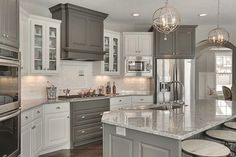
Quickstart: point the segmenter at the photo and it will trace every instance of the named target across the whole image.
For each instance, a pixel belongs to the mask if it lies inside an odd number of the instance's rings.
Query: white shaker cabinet
[[[31,36],[31,45],[30,49],[31,55],[30,53],[31,67],[31,73],[36,74],[43,74],[47,75],[54,74],[58,73],[59,68],[60,54],[60,21],[41,17],[35,16],[30,16]]]
[[[32,150],[31,145],[32,141],[31,136],[32,138],[32,132],[31,130],[32,126],[33,125],[29,124],[24,126],[21,128],[21,157],[31,157]]]
[[[34,157],[38,156],[38,155],[42,148],[43,144],[43,122],[42,118],[40,118],[38,119],[33,122],[32,131],[32,145],[31,143],[32,151],[32,156]]]
[[[57,150],[61,148],[65,149],[69,149],[70,147],[70,107],[69,103],[56,103],[54,104],[45,104],[44,107],[44,149],[43,153],[51,152]]]
[[[154,52],[153,43],[153,37],[154,37],[152,32],[124,32],[123,35],[123,50],[124,56],[153,56],[153,50]]]

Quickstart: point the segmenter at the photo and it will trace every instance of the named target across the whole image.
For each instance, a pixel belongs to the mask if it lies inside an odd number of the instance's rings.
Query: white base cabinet
[[[36,108],[21,113],[21,125],[22,123],[21,132],[21,157],[38,157],[39,155],[51,152],[62,149],[70,149],[70,103],[57,103],[53,104],[46,104]]]
[[[39,154],[42,148],[43,144],[42,138],[43,134],[43,122],[42,117],[38,117],[37,115],[34,115],[34,110],[30,110],[25,112],[26,113],[22,113],[21,120],[22,120],[21,135],[21,157],[37,157]],[[41,108],[39,108],[35,109],[39,111],[38,114],[42,114],[40,112]],[[35,117],[37,118],[34,118]]]

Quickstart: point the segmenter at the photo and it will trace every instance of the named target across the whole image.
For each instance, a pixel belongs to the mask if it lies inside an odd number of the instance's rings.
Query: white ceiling
[[[160,7],[164,5],[164,0],[21,0],[21,2],[26,3],[32,3],[37,6],[48,8],[59,3],[70,3],[78,5],[84,7],[109,14],[108,21],[120,23],[131,24],[138,24],[143,25],[152,23],[152,15],[155,10]],[[217,0],[169,0],[169,5],[176,7],[179,11],[182,17],[182,24],[212,25],[216,23]],[[228,24],[236,24],[236,10],[235,8],[236,4],[236,0],[221,0],[221,24],[227,25]],[[130,15],[134,12],[139,12],[142,16],[134,18]],[[208,16],[204,17],[199,17],[198,14],[207,12]]]

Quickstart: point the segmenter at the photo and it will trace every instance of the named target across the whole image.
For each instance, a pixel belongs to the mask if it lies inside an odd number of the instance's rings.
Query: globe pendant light
[[[163,39],[167,40],[167,35],[171,32],[175,31],[179,26],[181,21],[180,15],[177,10],[177,9],[168,5],[168,0],[166,0],[165,5],[165,6],[160,8],[154,12],[153,17],[153,27],[158,31],[165,34],[165,38]]]
[[[208,35],[208,41],[212,44],[219,47],[222,46],[229,41],[230,37],[230,36],[226,29],[223,28],[219,26],[220,10],[220,0],[218,0],[218,6],[217,21],[217,27],[210,31]]]

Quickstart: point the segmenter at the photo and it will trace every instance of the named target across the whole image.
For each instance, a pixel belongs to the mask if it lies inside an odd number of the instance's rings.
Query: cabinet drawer
[[[153,96],[132,96],[132,101],[133,105],[135,103],[153,103]]]
[[[44,112],[47,113],[54,113],[65,112],[69,112],[70,110],[70,104],[68,103],[56,103],[54,104],[48,104],[44,106]]]
[[[79,125],[83,125],[99,122],[101,122],[102,114],[103,113],[94,113],[90,114],[84,114],[80,115],[78,114],[74,114],[72,118],[73,118],[72,121],[72,125],[75,126]]]
[[[90,100],[86,101],[76,102],[71,103],[72,109],[73,111],[78,110],[88,110],[96,108],[109,108],[109,99],[103,99],[99,100]]]
[[[79,140],[86,140],[97,137],[102,137],[102,129],[103,131],[102,124],[101,126],[97,126],[84,129],[76,128],[78,127],[73,128],[73,138],[75,141],[77,140],[81,141]]]
[[[121,97],[111,98],[110,101],[110,105],[118,105],[127,104],[131,104],[131,97],[129,96],[125,96],[127,97]]]
[[[30,111],[26,111],[21,114],[21,124],[22,126],[32,121],[33,119],[32,110],[28,110]]]
[[[33,119],[36,119],[42,117],[42,114],[43,110],[41,105],[40,107],[38,107],[34,109],[33,108],[32,114],[33,112]]]

